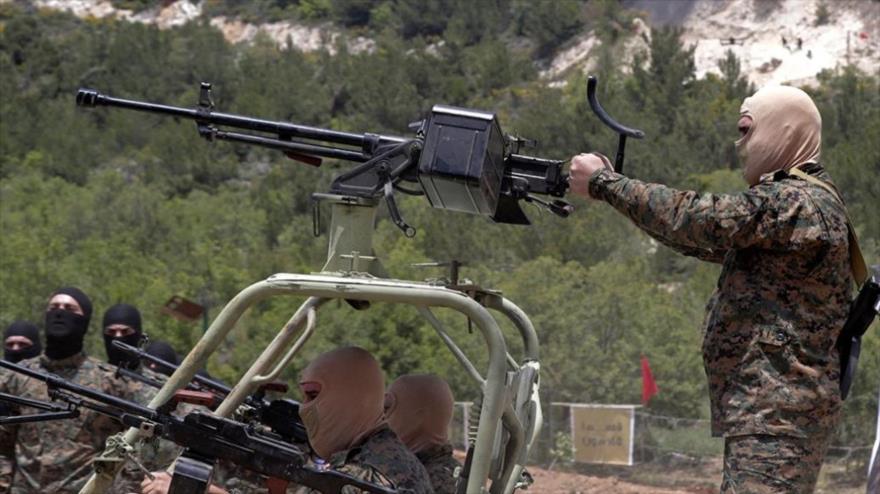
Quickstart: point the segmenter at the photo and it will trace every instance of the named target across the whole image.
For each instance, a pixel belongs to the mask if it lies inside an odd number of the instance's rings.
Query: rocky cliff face
[[[717,63],[730,49],[740,58],[744,71],[756,85],[787,83],[802,85],[813,83],[818,72],[852,63],[868,73],[876,73],[880,68],[880,1],[871,0],[625,0],[624,5],[643,14],[633,22],[622,49],[624,65],[639,50],[645,49],[653,26],[674,25],[683,29],[682,39],[686,45],[695,47],[695,59],[698,78],[717,70]],[[177,26],[203,16],[200,4],[187,0],[161,2],[156,8],[137,13],[116,9],[107,0],[34,0],[35,6],[68,11],[82,17],[114,17],[124,20],[154,24],[163,29]],[[312,51],[326,47],[332,51],[342,33],[331,25],[309,26],[287,21],[258,25],[221,17],[209,19],[232,42],[249,42],[261,31],[282,46],[292,45],[303,51]],[[600,45],[592,32],[584,32],[572,40],[550,60],[545,61],[542,76],[550,84],[560,84],[571,71],[590,71],[591,53]],[[371,50],[372,40],[360,37],[346,40],[351,51]]]
[[[633,51],[646,48],[652,27],[675,26],[682,29],[682,40],[686,46],[693,46],[697,76],[701,77],[710,72],[718,72],[717,62],[724,58],[727,50],[732,50],[741,61],[743,71],[756,86],[786,83],[800,85],[815,83],[817,74],[826,69],[834,69],[851,63],[868,73],[876,73],[880,68],[880,2],[871,0],[632,0],[624,3],[627,7],[642,12],[645,20],[637,19],[632,24],[624,62],[631,57]],[[555,57],[543,74],[551,80],[561,77],[570,70],[589,70],[589,51],[599,44],[590,32],[583,34]],[[820,6],[824,6],[827,17],[821,14]]]

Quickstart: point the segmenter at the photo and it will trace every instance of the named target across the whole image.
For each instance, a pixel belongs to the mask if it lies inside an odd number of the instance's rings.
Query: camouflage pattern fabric
[[[80,409],[80,418],[5,426],[3,434],[4,443],[0,453],[6,461],[14,461],[16,468],[10,490],[0,484],[0,491],[14,494],[77,493],[92,473],[92,458],[104,450],[106,440],[110,435],[123,431],[123,425],[110,418],[86,409]],[[62,360],[50,360],[45,355],[19,362],[23,366],[43,372],[53,373],[68,381],[126,399],[132,399],[132,381],[114,378],[114,367],[80,353]],[[0,376],[0,391],[24,397],[45,401],[49,400],[45,384],[10,371]],[[138,490],[138,480],[123,475],[115,482],[112,492],[134,492]],[[34,412],[28,409],[23,412],[29,414]]]
[[[220,461],[214,469],[213,483],[219,486],[221,486],[231,494],[252,494],[269,492],[266,486],[266,478],[262,475],[240,467],[232,463]]]
[[[425,469],[419,461],[386,425],[374,431],[360,446],[333,455],[328,463],[332,469],[375,484],[395,489],[402,494],[430,494],[434,492]],[[304,487],[298,487],[296,494],[317,494],[317,491]],[[358,494],[359,490],[347,485],[343,490],[343,494]]]
[[[462,465],[453,457],[453,447],[449,444],[445,444],[427,449],[416,454],[417,457],[427,471],[429,478],[435,494],[454,494],[456,490],[457,477]]]
[[[739,194],[719,195],[680,191],[658,184],[647,184],[603,169],[590,177],[590,195],[605,200],[658,240],[678,251],[711,259],[724,259],[716,290],[709,301],[704,325],[703,356],[709,384],[713,436],[766,434],[797,437],[827,436],[839,419],[841,404],[838,382],[840,371],[835,342],[846,318],[853,283],[849,253],[845,208],[827,190],[781,172],[762,176],[760,183]],[[829,177],[819,165],[802,166],[802,170],[829,183]]]
[[[808,439],[786,436],[756,435],[730,436],[725,439],[724,462],[721,490],[721,494],[805,494],[814,492],[816,482],[829,440],[823,434]]]
[[[0,494],[10,492],[15,468],[15,436],[13,432],[13,428],[9,426],[0,426]],[[3,403],[0,411],[0,415],[7,415],[11,413],[12,409],[8,404]],[[9,371],[5,369],[0,369],[0,385],[7,379]]]

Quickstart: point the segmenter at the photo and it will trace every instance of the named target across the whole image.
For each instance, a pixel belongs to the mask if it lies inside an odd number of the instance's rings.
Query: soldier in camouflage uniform
[[[453,449],[448,439],[449,426],[453,415],[454,399],[448,384],[440,377],[432,374],[422,375],[412,374],[399,377],[389,386],[385,400],[385,411],[388,424],[406,446],[414,452],[427,471],[435,494],[453,494],[456,489],[456,481],[461,465],[452,455]]]
[[[300,379],[300,388],[304,398],[300,413],[314,453],[323,460],[322,468],[332,469],[375,484],[396,489],[403,494],[431,494],[433,491],[425,469],[388,426],[383,418],[384,386],[382,373],[377,361],[365,350],[354,347],[346,347],[322,354],[303,370]],[[165,494],[171,479],[166,475],[160,475],[153,481],[143,481],[141,494]],[[287,491],[299,494],[314,494],[318,492],[303,486],[290,486]],[[229,492],[217,485],[212,485],[208,493],[219,494]],[[359,492],[355,487],[345,487],[342,493],[353,494]]]
[[[132,305],[121,303],[108,308],[103,317],[103,335],[108,361],[111,365],[139,374],[148,380],[161,386],[166,382],[166,376],[153,371],[143,365],[139,357],[130,355],[112,345],[113,341],[119,341],[137,347],[143,338],[142,319],[139,310]],[[139,457],[140,465],[134,462],[126,462],[123,475],[142,480],[145,476],[146,471],[157,470],[173,462],[183,449],[172,442],[157,438],[142,444]],[[146,406],[158,392],[157,387],[136,380],[124,379],[130,388],[129,393],[133,401]]]
[[[822,120],[809,95],[792,87],[765,88],[743,102],[739,127],[742,137],[736,144],[749,190],[731,195],[700,194],[633,180],[611,171],[607,159],[598,155],[578,155],[572,159],[571,184],[573,192],[609,203],[654,238],[684,254],[723,264],[716,290],[708,304],[704,330],[703,354],[709,385],[713,435],[726,437],[722,493],[812,493],[829,440],[840,416],[841,400],[838,384],[840,369],[835,342],[845,320],[853,282],[847,214],[843,204],[828,187],[819,186],[803,175],[831,184],[829,175],[818,163]]]
[[[77,493],[92,473],[92,458],[104,450],[105,440],[111,435],[123,430],[123,426],[112,419],[84,408],[76,419],[31,423],[3,427],[0,463],[14,464],[16,469],[10,485],[0,485],[0,491],[16,494]],[[112,367],[84,354],[82,347],[92,311],[91,301],[81,290],[70,287],[57,290],[49,300],[45,316],[45,330],[46,342],[44,354],[38,357],[21,361],[20,365],[44,372],[53,373],[70,382],[90,387],[115,396],[131,399],[131,382],[114,378]],[[10,371],[0,375],[0,391],[23,397],[45,401],[49,399],[45,384]],[[115,485],[114,492],[129,492],[136,486],[134,479],[122,478]]]
[[[42,348],[37,327],[29,322],[21,321],[15,321],[4,331],[4,360],[14,363],[39,356],[42,352]],[[0,457],[0,487],[11,485],[14,469],[14,462],[12,456],[4,458]],[[0,445],[12,444],[13,439],[4,426],[0,430]],[[0,402],[0,416],[10,415],[12,409],[9,403]],[[0,370],[0,382],[6,370]],[[5,492],[1,488],[0,492]]]
[[[300,377],[300,387],[303,397],[300,414],[314,452],[327,461],[329,468],[381,485],[415,494],[433,492],[427,473],[418,460],[388,427],[383,416],[384,402],[384,380],[378,363],[370,353],[358,347],[345,347],[320,355],[303,370]],[[300,488],[299,494],[310,493],[310,489]],[[357,492],[348,486],[345,491]]]

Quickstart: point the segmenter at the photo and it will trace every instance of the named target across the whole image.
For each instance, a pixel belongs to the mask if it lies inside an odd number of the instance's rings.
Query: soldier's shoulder
[[[783,217],[791,215],[801,216],[813,210],[812,205],[816,198],[823,200],[832,196],[825,197],[829,194],[817,186],[792,176],[778,172],[774,174],[768,174],[756,185],[749,189],[749,193],[761,200],[766,208],[775,210]],[[813,189],[819,189],[819,193],[815,194]]]
[[[91,356],[87,356],[80,367],[79,372],[87,374],[115,379],[117,374],[115,366]]]
[[[351,476],[357,479],[375,484],[384,487],[393,488],[397,487],[391,479],[379,469],[371,465],[361,462],[350,462],[335,468],[334,470]],[[350,492],[360,492],[360,490],[354,490]],[[344,488],[342,492],[348,492]]]
[[[404,445],[390,428],[383,427],[371,435],[363,445],[357,455],[362,458],[380,458],[403,463],[415,461],[418,461],[408,448]]]
[[[383,427],[371,435],[363,445],[355,456],[356,462],[370,467],[382,473],[394,482],[398,488],[409,490],[416,493],[432,492],[427,472],[422,464],[388,427]]]

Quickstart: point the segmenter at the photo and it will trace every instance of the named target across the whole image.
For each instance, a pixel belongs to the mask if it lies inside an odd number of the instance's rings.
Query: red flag
[[[648,360],[643,354],[641,358],[642,386],[642,405],[646,405],[652,397],[658,393],[658,389],[650,368]]]

